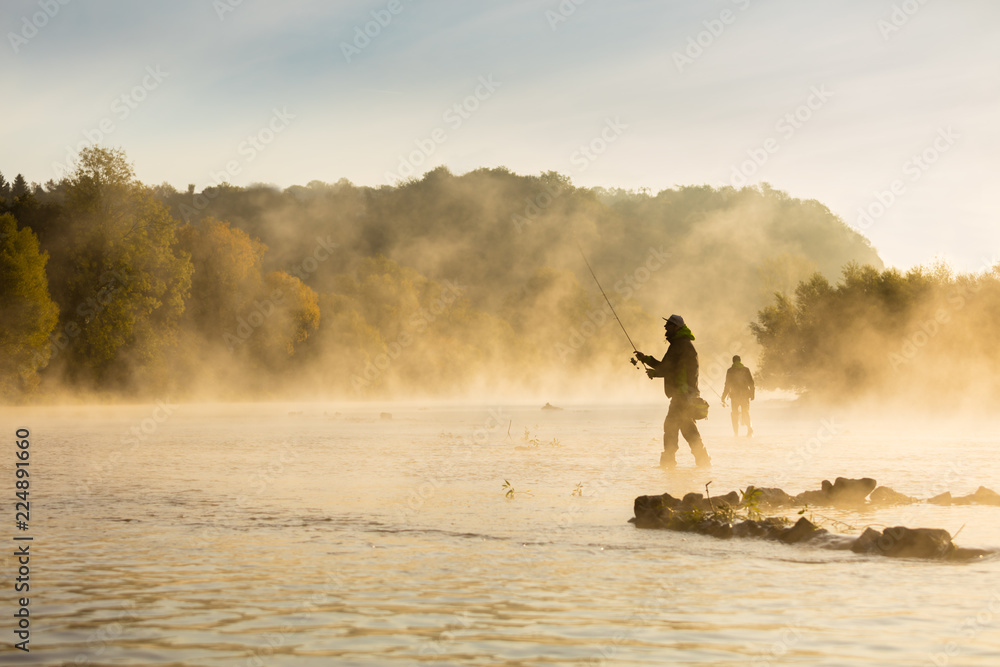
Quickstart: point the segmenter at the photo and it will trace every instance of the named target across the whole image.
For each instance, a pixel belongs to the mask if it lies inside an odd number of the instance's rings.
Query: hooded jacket
[[[668,398],[678,397],[687,399],[699,396],[698,383],[699,362],[697,353],[693,345],[694,335],[686,325],[667,338],[669,345],[668,349],[662,360],[658,361],[653,357],[646,355],[645,360],[651,366],[650,377],[664,377],[664,392]]]

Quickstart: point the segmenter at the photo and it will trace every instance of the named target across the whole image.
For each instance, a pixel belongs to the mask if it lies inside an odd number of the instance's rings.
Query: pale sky
[[[0,6],[0,84],[4,93],[0,170],[10,180],[20,171],[30,182],[57,179],[79,147],[93,143],[124,148],[143,182],[203,187],[223,178],[238,186],[262,181],[284,187],[316,180],[376,186],[444,164],[456,173],[503,165],[522,175],[557,170],[580,186],[662,189],[683,185],[738,185],[766,182],[799,198],[818,200],[868,236],[887,264],[904,269],[943,258],[961,271],[979,271],[1000,260],[1000,197],[990,195],[998,180],[1000,147],[1000,3],[985,0],[719,0],[715,1],[541,0],[486,2],[447,0],[294,0],[282,2],[258,0],[4,0]]]

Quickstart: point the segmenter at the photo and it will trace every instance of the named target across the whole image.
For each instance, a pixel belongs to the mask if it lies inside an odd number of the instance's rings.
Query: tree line
[[[288,187],[219,185],[200,191],[141,183],[122,149],[93,147],[82,150],[71,174],[57,182],[28,185],[20,175],[10,187],[0,176],[0,388],[4,401],[46,400],[63,392],[114,397],[267,398],[290,396],[370,397],[526,391],[575,392],[618,381],[631,351],[585,266],[582,249],[637,344],[650,351],[663,346],[661,317],[680,311],[694,327],[703,355],[754,345],[747,324],[775,293],[788,293],[815,272],[831,278],[849,261],[883,267],[870,243],[817,201],[795,199],[768,186],[741,189],[692,186],[653,193],[577,187],[555,171],[527,177],[499,167],[455,175],[443,167],[395,186],[358,187],[345,180]]]
[[[750,327],[762,350],[761,379],[766,386],[796,390],[824,403],[855,403],[864,401],[943,411],[994,406],[1000,395],[1000,350],[994,340],[1000,317],[1000,263],[984,265],[978,273],[956,274],[945,264],[914,268],[906,272],[848,263],[835,285],[819,273],[800,283],[792,294],[777,294],[772,304],[762,309]]]

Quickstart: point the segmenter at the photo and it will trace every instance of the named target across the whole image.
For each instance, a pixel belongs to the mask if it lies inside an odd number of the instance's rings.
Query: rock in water
[[[777,538],[781,541],[790,544],[804,542],[829,532],[816,526],[805,517],[801,517],[794,526],[782,532]]]
[[[761,488],[755,487],[755,498],[760,505],[776,507],[792,506],[797,502],[795,498],[779,488]]]
[[[980,486],[973,496],[979,504],[1000,506],[1000,494],[992,490],[982,486]]]
[[[942,505],[952,505],[952,497],[951,493],[946,491],[947,492],[942,493],[927,500],[927,502],[931,504]]]
[[[969,560],[981,558],[995,552],[979,549],[959,548],[954,544],[948,531],[942,529],[895,527],[880,531],[868,527],[857,539],[842,535],[832,534],[802,517],[793,525],[784,517],[759,518],[759,513],[740,521],[739,506],[756,513],[754,506],[739,503],[736,492],[708,498],[692,491],[679,500],[668,493],[635,497],[634,516],[630,521],[638,528],[663,529],[697,533],[724,539],[753,537],[795,544],[813,541],[819,549],[849,549],[856,553],[899,558],[915,558],[945,560]],[[850,480],[839,478],[834,484],[825,481],[823,490],[815,492],[853,504],[873,492],[875,481],[870,479]],[[879,497],[884,502],[890,499],[911,499],[882,486]],[[981,487],[975,495],[985,501],[993,499],[992,491]]]
[[[989,505],[1000,505],[1000,495],[993,491],[985,487],[980,486],[974,494],[958,497],[952,497],[950,504],[959,505],[972,505],[976,504]],[[927,502],[933,502],[933,499]]]
[[[834,482],[832,495],[836,501],[851,504],[859,504],[864,503],[866,498],[877,486],[876,480],[871,478],[850,479],[839,477]]]
[[[658,528],[665,527],[662,522],[663,512],[678,506],[681,501],[673,497],[668,493],[656,496],[638,496],[634,502],[634,517],[631,521],[639,528]]]
[[[905,495],[885,486],[879,486],[870,494],[870,500],[873,505],[890,505],[911,504],[916,502],[916,499]]]
[[[856,540],[851,550],[857,553],[877,554],[891,557],[910,558],[943,559],[950,557],[956,549],[947,530],[940,529],[920,528],[913,529],[901,526],[889,528],[882,532],[869,528]]]
[[[820,491],[807,491],[800,494],[795,498],[800,504],[825,505],[847,507],[854,507],[865,504],[867,496],[877,487],[877,481],[871,478],[851,479],[839,477],[832,484],[827,480],[823,480]]]

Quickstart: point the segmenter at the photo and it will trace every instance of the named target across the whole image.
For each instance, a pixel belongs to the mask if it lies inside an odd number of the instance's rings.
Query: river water
[[[568,406],[555,412],[532,406],[305,404],[183,405],[4,409],[1,420],[9,444],[0,461],[13,498],[14,429],[31,429],[31,507],[30,654],[13,649],[14,557],[4,560],[2,662],[53,665],[1000,665],[1000,557],[960,564],[879,558],[820,548],[635,529],[628,521],[636,495],[710,490],[714,496],[753,484],[799,493],[835,476],[868,476],[911,496],[973,493],[979,485],[1000,489],[998,425],[868,422],[836,414],[801,414],[779,403],[755,405],[755,438],[733,438],[725,411],[717,407],[702,428],[714,467],[697,470],[684,443],[674,472],[656,469],[665,403],[635,406]],[[919,505],[865,512],[810,508],[814,521],[837,533],[858,534],[867,525],[947,528],[962,546],[1000,549],[1000,507]]]

